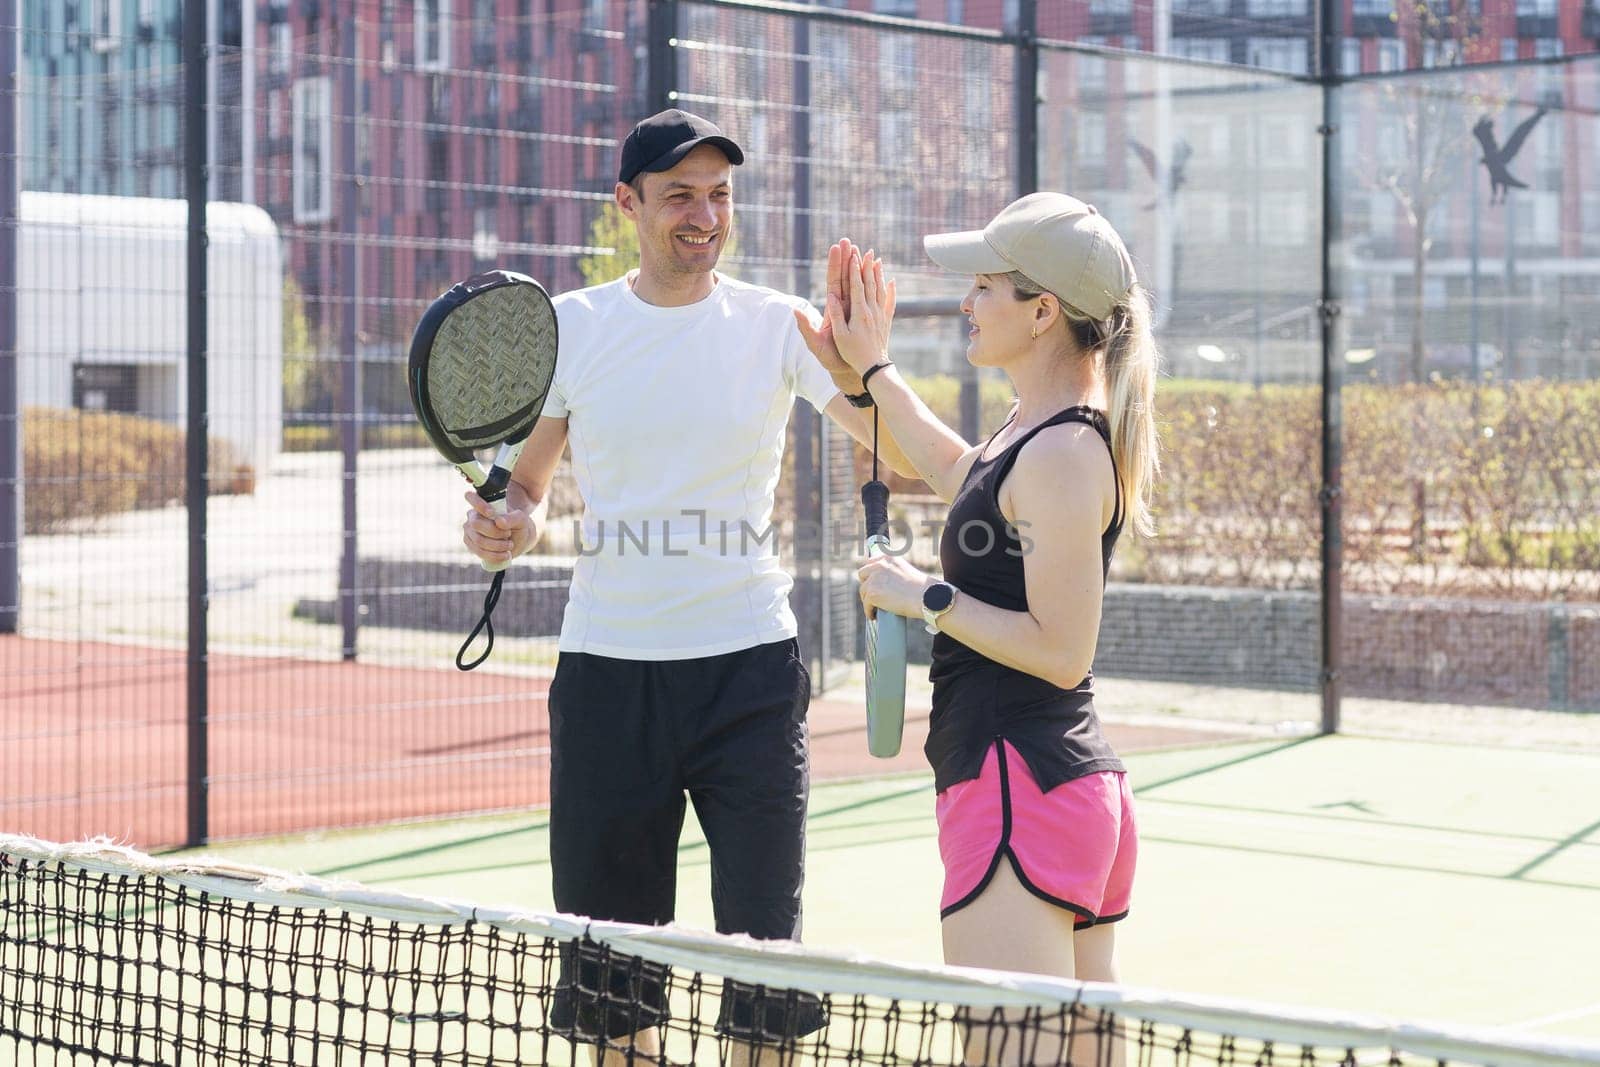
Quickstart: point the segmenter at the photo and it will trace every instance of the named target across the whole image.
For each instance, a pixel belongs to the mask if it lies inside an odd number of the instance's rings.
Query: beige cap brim
[[[930,235],[924,237],[924,247],[930,258],[941,267],[958,274],[1003,274],[1016,270],[987,241],[982,230],[956,232]]]

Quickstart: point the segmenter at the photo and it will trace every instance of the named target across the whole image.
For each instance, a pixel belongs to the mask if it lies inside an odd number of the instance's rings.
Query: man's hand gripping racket
[[[547,291],[532,277],[496,269],[459,282],[432,303],[419,321],[410,346],[408,384],[414,411],[431,443],[443,457],[457,466],[482,499],[504,514],[507,488],[519,456],[542,411],[556,367],[558,332],[555,312]],[[458,669],[471,671],[492,652],[494,634],[491,616],[500,594],[507,561],[482,565],[494,574],[480,620],[457,653]],[[464,655],[481,630],[486,633],[486,648],[476,660],[465,662]],[[487,470],[480,464],[478,453],[494,450],[494,458]]]

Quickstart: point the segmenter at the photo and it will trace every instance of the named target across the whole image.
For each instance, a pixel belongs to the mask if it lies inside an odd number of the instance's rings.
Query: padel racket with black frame
[[[455,464],[482,499],[504,514],[506,490],[519,456],[540,415],[554,375],[558,344],[557,318],[549,294],[537,281],[525,275],[494,269],[459,282],[431,303],[419,322],[409,349],[408,387],[415,413],[431,443],[444,458]],[[499,597],[507,563],[482,563],[485,570],[495,572],[481,618],[456,655],[456,665],[469,671],[486,660],[493,647],[492,613]],[[465,652],[482,630],[488,638],[482,656],[464,663]],[[493,462],[486,471],[477,454],[494,450]]]
[[[882,758],[896,757],[901,748],[904,720],[906,676],[906,619],[881,608],[873,611],[866,621],[866,698],[868,750],[871,755]],[[861,497],[865,514],[866,550],[869,557],[884,555],[889,549],[888,520],[889,487],[877,477],[877,416],[874,410],[873,479],[862,486]]]

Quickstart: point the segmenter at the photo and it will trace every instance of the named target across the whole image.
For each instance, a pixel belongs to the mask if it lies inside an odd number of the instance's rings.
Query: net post
[[[19,0],[0,0],[0,634],[18,632],[20,625],[20,548],[23,534],[21,448],[21,414],[18,381],[17,327],[19,234],[21,229],[19,155],[21,10]]]
[[[1321,484],[1319,493],[1322,527],[1321,560],[1321,660],[1320,683],[1322,734],[1336,733],[1340,726],[1342,691],[1340,668],[1342,661],[1342,350],[1341,281],[1337,250],[1342,248],[1342,221],[1338,182],[1340,171],[1340,83],[1339,58],[1344,6],[1325,2],[1322,6],[1318,35],[1318,78],[1322,102],[1322,119],[1318,131],[1322,141],[1321,204],[1322,208],[1320,322],[1321,376]]]
[[[187,203],[186,288],[187,343],[186,364],[186,509],[188,518],[186,800],[186,844],[192,847],[205,843],[208,837],[208,768],[207,495],[208,396],[207,381],[207,201],[207,4],[185,4],[182,45],[185,84],[184,103],[184,184]]]

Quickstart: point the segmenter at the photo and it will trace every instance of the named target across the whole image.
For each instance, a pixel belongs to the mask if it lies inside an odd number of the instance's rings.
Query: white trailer
[[[124,411],[184,426],[186,416],[186,202],[177,200],[23,192],[21,196],[17,307],[19,399],[23,405]],[[228,440],[257,471],[263,471],[281,446],[283,256],[278,228],[263,210],[253,205],[213,202],[208,207],[208,360],[209,434]]]

